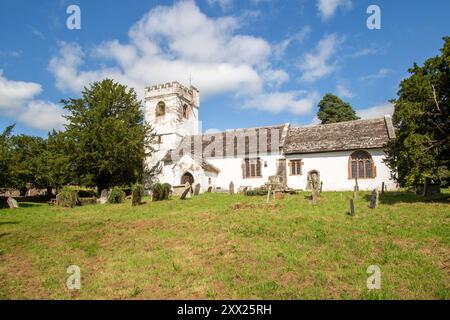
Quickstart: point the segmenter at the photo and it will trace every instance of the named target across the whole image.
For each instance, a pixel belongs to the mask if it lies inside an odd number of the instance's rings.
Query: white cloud
[[[232,8],[233,4],[233,0],[207,0],[208,4],[211,6],[216,5],[216,4],[220,6],[222,10],[226,11]]]
[[[361,79],[365,81],[372,81],[374,80],[383,78],[393,72],[393,70],[387,68],[383,68],[379,70],[376,73],[362,77]]]
[[[370,107],[369,108],[356,110],[357,115],[362,118],[365,119],[377,118],[382,117],[385,115],[392,115],[394,111],[394,106],[392,103],[388,102],[386,103]]]
[[[339,47],[343,40],[336,35],[338,34],[332,34],[327,36],[320,40],[315,49],[311,52],[305,55],[302,59],[303,61],[299,64],[299,68],[303,71],[301,78],[304,81],[312,82],[324,77],[330,74],[335,71],[336,67],[336,62],[329,62]]]
[[[59,55],[52,58],[48,69],[54,74],[58,88],[65,91],[79,92],[83,87],[93,81],[109,77],[133,87],[142,95],[144,87],[152,84],[176,80],[186,82],[190,75],[194,84],[201,89],[203,96],[230,92],[239,93],[260,92],[266,79],[273,79],[277,82],[280,78],[280,70],[272,70],[270,65],[271,45],[262,38],[238,34],[239,20],[233,17],[225,17],[214,19],[205,16],[192,1],[177,2],[173,7],[161,6],[154,8],[129,29],[129,43],[124,44],[114,40],[100,44],[94,50],[94,55],[89,58],[108,59],[114,63],[115,67],[90,70],[81,70],[87,55],[77,44],[61,43]],[[273,71],[273,76],[266,76]]]
[[[319,10],[319,14],[322,18],[323,20],[327,20],[334,16],[334,15],[336,11],[339,7],[343,8],[347,10],[351,8],[352,6],[352,1],[350,0],[318,0],[317,2],[317,6]]]
[[[2,70],[0,70],[0,108],[4,114],[15,118],[19,121],[31,127],[44,130],[61,129],[66,120],[62,117],[63,113],[63,109],[49,102],[35,100],[35,97],[42,92],[42,88],[40,84],[32,82],[15,81],[10,80],[3,76]]]
[[[276,59],[282,59],[285,53],[285,52],[290,45],[295,42],[303,43],[306,38],[311,32],[311,30],[312,30],[310,26],[306,26],[303,28],[298,32],[288,37],[279,43],[273,46],[273,54]]]
[[[288,92],[277,92],[265,93],[252,97],[243,104],[247,108],[253,108],[275,114],[285,110],[297,115],[302,115],[310,113],[310,112],[320,99],[320,96],[318,92],[294,91]]]
[[[41,93],[42,89],[40,84],[31,82],[15,81],[9,80],[3,76],[3,70],[0,69],[0,109],[9,109],[9,110],[20,107],[22,105],[28,100]]]
[[[33,100],[28,103],[24,109],[18,116],[17,119],[25,124],[37,129],[48,130],[54,129],[58,130],[62,130],[67,120],[63,118],[64,110],[53,103],[39,100]]]
[[[336,89],[337,95],[341,97],[342,98],[350,98],[354,97],[354,95],[348,88],[343,85],[337,85]]]

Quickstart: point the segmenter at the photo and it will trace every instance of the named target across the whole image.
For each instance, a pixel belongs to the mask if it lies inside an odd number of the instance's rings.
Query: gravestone
[[[370,208],[375,209],[378,207],[379,201],[379,194],[378,189],[374,189],[372,192],[371,197]]]
[[[183,200],[190,199],[192,196],[192,188],[188,181],[185,186],[185,190],[183,192],[181,196],[181,200]]]
[[[385,192],[385,182],[382,182],[381,194],[383,195]]]
[[[11,209],[15,209],[19,208],[18,202],[13,198],[12,197],[8,197],[7,202],[10,208]]]
[[[356,178],[355,177],[354,193],[354,199],[358,199],[359,191],[358,179]]]
[[[207,193],[211,193],[213,188],[212,186],[209,186],[207,190]]]
[[[269,186],[268,192],[267,195],[267,201],[265,202],[270,203],[272,196],[272,186]]]
[[[100,202],[99,200],[100,204],[106,204],[108,199],[108,191],[109,190],[105,189],[101,191]]]
[[[350,198],[350,215],[354,216],[355,215],[355,211],[354,200]]]
[[[321,182],[320,182],[318,174],[315,173],[311,175],[311,179],[312,197],[312,202],[314,205],[317,204],[317,199],[319,195],[321,186]]]
[[[232,195],[234,194],[234,183],[232,182],[230,182],[229,187],[229,194]]]
[[[197,196],[200,194],[201,186],[198,182],[195,186],[194,191],[194,195]]]
[[[323,189],[323,181],[321,181],[320,184],[320,189],[319,194],[321,194]]]

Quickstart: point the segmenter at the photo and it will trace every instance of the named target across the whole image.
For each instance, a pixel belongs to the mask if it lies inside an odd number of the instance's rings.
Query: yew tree
[[[427,180],[445,185],[450,181],[450,103],[449,99],[450,89],[450,37],[445,37],[441,54],[425,61],[423,67],[415,64],[409,70],[410,76],[401,82],[397,99],[393,101],[395,108],[393,116],[393,121],[397,131],[397,138],[388,143],[388,156],[386,161],[390,168],[396,172],[395,177],[402,186],[409,187],[415,187]]]

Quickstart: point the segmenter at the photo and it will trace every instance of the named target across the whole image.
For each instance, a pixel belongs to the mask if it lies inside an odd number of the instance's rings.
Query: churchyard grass
[[[43,204],[21,203],[19,209],[0,209],[0,299],[255,299],[450,299],[450,267],[450,192],[444,194],[430,201],[408,193],[387,193],[381,196],[379,208],[369,209],[370,193],[361,191],[355,203],[356,216],[349,216],[349,199],[354,193],[329,192],[321,194],[316,205],[312,205],[309,193],[300,193],[266,204],[266,196],[247,197],[242,195],[216,194],[204,194],[185,201],[176,199],[152,203],[149,198],[144,198],[145,204],[133,208],[129,200],[121,204],[90,205],[71,209]],[[66,288],[67,268],[71,264],[81,268],[81,289],[72,291]],[[381,270],[381,289],[369,291],[366,286],[367,268],[371,265],[378,265]]]

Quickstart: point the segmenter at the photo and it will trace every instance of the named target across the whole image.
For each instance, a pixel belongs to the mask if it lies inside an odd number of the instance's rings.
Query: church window
[[[293,175],[302,175],[302,160],[291,160],[290,163],[290,174]]]
[[[157,117],[162,116],[164,116],[166,111],[166,107],[164,102],[160,101],[161,102],[158,102],[156,109],[156,115]]]
[[[189,115],[188,105],[187,107],[186,103],[184,106],[183,104],[182,111],[183,118],[188,119]]]
[[[258,157],[258,159],[245,159],[243,162],[243,177],[246,178],[259,178],[262,176],[261,173],[261,161]]]
[[[362,179],[368,179],[376,177],[376,168],[374,164],[373,160],[371,156],[368,152],[364,151],[356,151],[350,155],[349,162],[349,179],[353,179],[357,178]]]

